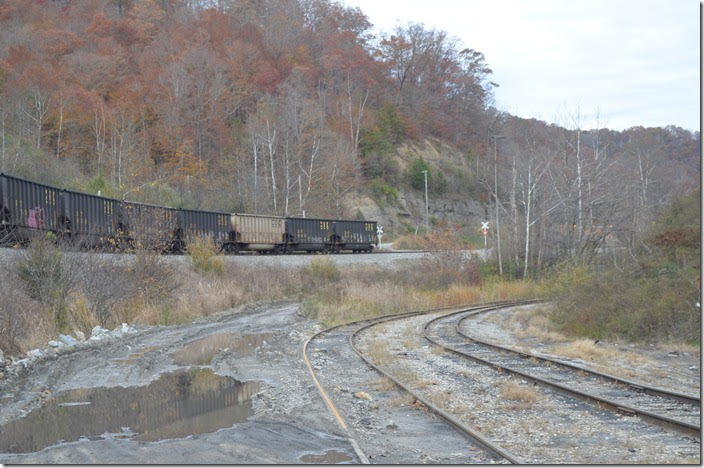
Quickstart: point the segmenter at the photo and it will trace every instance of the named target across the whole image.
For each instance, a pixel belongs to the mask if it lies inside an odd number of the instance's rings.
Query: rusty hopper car
[[[332,222],[334,231],[332,251],[349,250],[356,252],[369,252],[373,250],[377,243],[376,228],[377,230],[377,221],[371,221],[337,220]]]
[[[51,232],[56,233],[60,231],[59,207],[61,190],[56,188],[6,175],[0,173],[0,197],[2,205],[2,222],[0,234],[0,242],[25,244],[38,232]]]
[[[287,248],[288,251],[304,251],[308,252],[321,251],[327,251],[330,247],[332,243],[333,225],[333,221],[324,219],[308,218],[286,218]]]
[[[258,215],[242,214],[231,214],[232,240],[232,250],[251,250],[267,252],[281,252],[285,251],[286,229],[286,218],[280,217]]]

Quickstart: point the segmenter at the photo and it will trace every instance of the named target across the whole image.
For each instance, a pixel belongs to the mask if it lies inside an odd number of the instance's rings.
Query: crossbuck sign
[[[383,236],[383,227],[378,225],[377,230],[378,243],[381,244],[381,240]]]
[[[489,226],[489,222],[487,221],[483,222],[482,223],[482,233],[484,237],[484,243],[485,249],[487,246],[487,237]]]

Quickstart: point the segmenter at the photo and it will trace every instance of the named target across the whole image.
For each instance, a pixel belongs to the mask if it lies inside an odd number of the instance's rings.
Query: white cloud
[[[609,123],[613,128],[624,128],[636,125],[652,126],[677,125],[693,130],[699,129],[699,61],[700,53],[699,30],[699,3],[693,0],[486,0],[344,0],[344,4],[360,7],[378,29],[389,32],[396,26],[420,21],[428,27],[443,30],[461,39],[464,45],[483,52],[500,86],[496,91],[496,101],[501,109],[521,116],[549,119],[563,108],[581,108],[584,115],[593,114],[600,108],[602,116],[611,116]]]

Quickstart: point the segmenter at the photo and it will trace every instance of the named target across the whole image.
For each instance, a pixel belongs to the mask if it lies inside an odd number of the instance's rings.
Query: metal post
[[[428,192],[427,175],[428,171],[427,170],[423,170],[424,177],[425,195],[425,216],[426,232],[429,232],[429,219],[428,212],[429,214],[428,205]]]

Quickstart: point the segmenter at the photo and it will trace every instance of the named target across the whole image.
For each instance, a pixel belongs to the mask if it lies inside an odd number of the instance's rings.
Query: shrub
[[[364,174],[370,178],[379,178],[388,181],[394,181],[398,179],[399,169],[397,161],[392,153],[385,153],[373,151],[368,154],[365,158],[364,165]]]
[[[222,275],[224,266],[224,259],[222,255],[218,255],[218,249],[212,237],[203,237],[199,236],[189,240],[187,247],[187,251],[193,267],[196,272],[203,273],[208,273],[212,272],[218,275]]]
[[[394,146],[401,143],[405,134],[404,123],[396,108],[391,104],[386,104],[380,108],[376,115],[377,124],[380,132],[387,136],[387,137]]]
[[[425,175],[423,171],[428,171],[427,176],[429,189],[432,189],[432,173],[426,161],[420,156],[413,160],[409,168],[408,173],[409,180],[412,187],[418,190],[424,190],[425,186]]]
[[[56,327],[59,331],[66,332],[67,322],[67,305],[66,301],[70,290],[73,285],[75,272],[65,266],[62,252],[54,244],[52,235],[46,235],[33,239],[17,265],[16,271],[25,291],[29,297],[50,306],[52,311]]]
[[[382,203],[392,203],[396,201],[398,197],[398,191],[394,187],[390,185],[381,178],[375,178],[369,182],[369,187],[373,197],[377,202]]]
[[[367,158],[371,153],[383,154],[387,154],[394,151],[394,146],[389,136],[377,127],[370,129],[362,129],[360,133],[360,139],[359,146],[361,156]]]
[[[442,172],[438,172],[436,177],[434,178],[434,182],[431,188],[430,186],[428,190],[432,190],[432,192],[438,194],[442,194],[446,192],[448,186],[448,182]],[[429,175],[430,177],[430,172]]]
[[[337,281],[341,278],[341,273],[336,264],[330,257],[321,257],[319,258],[314,258],[307,268],[312,281],[317,284],[320,284],[324,282],[332,282]]]
[[[137,295],[143,297],[147,302],[156,303],[169,300],[172,292],[176,290],[180,284],[176,276],[176,272],[174,267],[168,263],[165,257],[150,250],[138,250],[135,255],[135,260],[132,271],[136,286],[135,289]]]
[[[7,272],[2,272],[0,278],[0,295],[3,299],[0,303],[0,348],[6,355],[16,355],[27,350],[30,346],[22,346],[28,342],[38,341],[31,338],[31,334],[40,333],[42,325],[46,325],[44,318],[48,311],[41,303],[30,298],[19,289]]]

